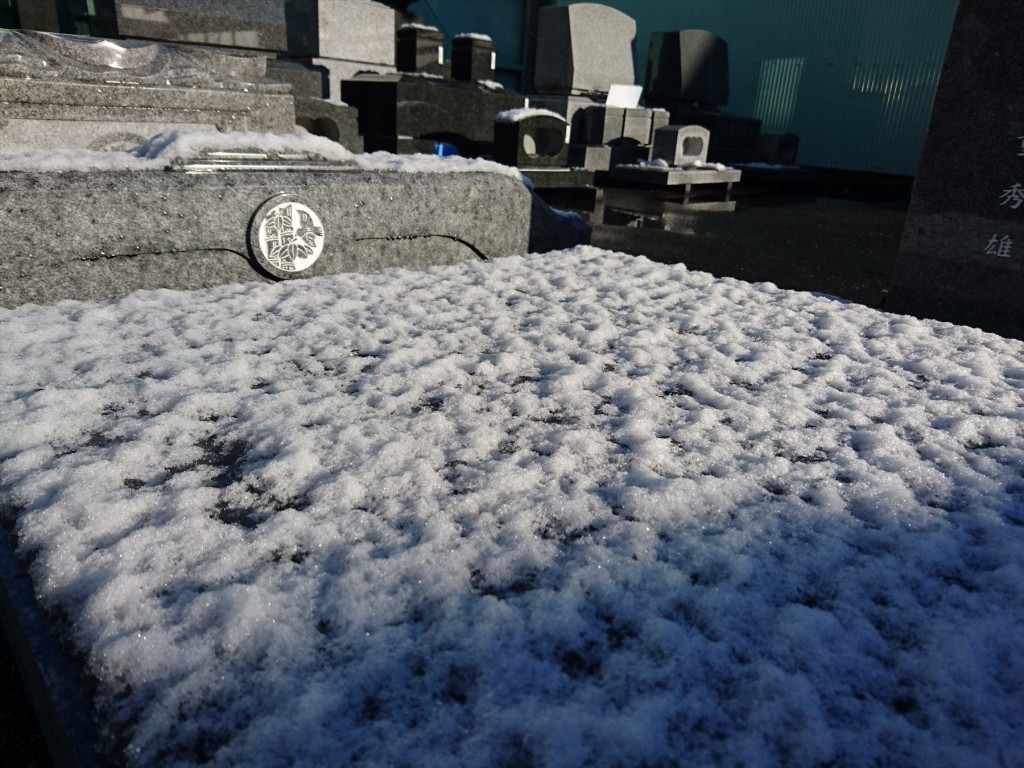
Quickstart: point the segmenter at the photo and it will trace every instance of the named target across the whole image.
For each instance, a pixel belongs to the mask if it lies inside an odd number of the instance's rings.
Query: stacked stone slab
[[[376,66],[393,70],[393,50],[389,47],[368,55],[380,33],[380,23],[373,27],[365,12],[369,6],[373,21],[384,22],[386,39],[391,47],[395,13],[381,4],[354,0],[297,0],[283,3],[279,0],[248,0],[243,3],[214,3],[207,0],[112,0],[110,14],[103,15],[104,5],[96,5],[97,15],[89,16],[80,24],[82,33],[124,40],[163,44],[169,48],[195,49],[199,45],[235,55],[258,57],[268,62],[267,78],[291,84],[296,90],[294,103],[295,123],[305,129],[337,140],[354,151],[360,150],[355,111],[336,101],[338,90],[335,83],[333,102],[330,88],[332,68],[349,67],[342,73],[335,72],[335,80],[357,67]],[[27,29],[57,32],[62,25],[57,0],[18,0],[19,19]],[[328,58],[336,53],[373,59],[369,62],[347,62]],[[214,123],[184,120],[177,125],[208,126]],[[348,32],[351,39],[338,40],[339,32]],[[297,70],[300,63],[309,74]],[[295,51],[289,64],[289,50]]]
[[[398,16],[392,8],[371,0],[292,0],[284,5],[287,17],[287,57],[326,72],[325,98],[341,100],[341,82],[359,72],[391,73],[396,71],[395,39]]]
[[[438,30],[418,24],[401,26],[397,33],[401,57],[401,71],[395,74],[361,74],[342,82],[342,99],[359,110],[359,129],[366,151],[431,154],[442,151],[441,145],[452,145],[464,156],[494,156],[495,118],[499,113],[524,107],[526,102],[523,96],[505,90],[492,80],[496,56],[493,42],[485,35],[463,34],[455,37],[450,67],[436,64],[444,57],[438,51],[443,39]]]
[[[446,165],[430,172],[391,163],[388,170],[375,170],[372,161],[320,152],[318,145],[306,152],[302,143],[323,141],[312,137],[290,137],[284,152],[248,145],[244,136],[225,149],[232,136],[217,137],[216,150],[188,153],[170,144],[151,161],[122,158],[123,168],[88,169],[77,159],[62,169],[46,154],[20,157],[20,169],[0,170],[0,244],[5,252],[0,277],[0,306],[12,307],[26,302],[49,303],[64,299],[105,300],[148,288],[194,289],[230,282],[266,281],[400,267],[415,268],[526,253],[531,224],[531,197],[521,181],[495,165],[454,172]]]
[[[216,3],[209,0],[114,0],[118,36],[128,39],[142,39],[262,51],[284,51],[286,39],[286,23],[284,5],[276,0],[247,0],[243,3]]]
[[[569,6],[546,7],[539,9],[534,82],[535,95],[530,95],[530,105],[554,111],[564,116],[571,126],[569,165],[592,171],[607,171],[613,164],[648,159],[653,131],[669,122],[666,115],[647,109],[608,106],[604,103],[612,86],[618,84],[632,85],[635,80],[632,46],[636,35],[636,22],[627,15],[609,7],[593,3],[580,3]]]
[[[286,83],[291,86],[295,107],[295,121],[297,126],[312,134],[329,138],[354,152],[362,152],[364,148],[358,125],[358,110],[349,106],[322,97],[327,74],[302,64],[284,59],[272,59],[268,61],[267,78]]]
[[[714,162],[733,163],[749,162],[754,159],[757,139],[761,124],[759,120],[732,115],[724,110],[729,98],[728,46],[726,42],[710,32],[702,30],[684,30],[654,33],[651,39],[645,87],[646,104],[667,109],[672,125],[702,125],[710,131],[709,159]]]
[[[242,55],[210,49],[146,43],[117,42],[49,33],[0,31],[0,106],[4,115],[0,125],[0,145],[46,149],[59,147],[116,150],[135,146],[170,127],[228,131],[292,132],[296,121],[289,85],[265,81],[267,60],[261,56]]]

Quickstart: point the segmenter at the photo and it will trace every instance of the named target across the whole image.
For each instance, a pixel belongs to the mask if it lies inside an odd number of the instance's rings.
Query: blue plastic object
[[[460,154],[458,147],[448,142],[439,142],[435,144],[434,151],[435,155],[444,157],[449,156],[459,156]]]

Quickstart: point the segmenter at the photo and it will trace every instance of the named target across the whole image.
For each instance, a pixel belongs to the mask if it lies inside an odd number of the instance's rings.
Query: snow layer
[[[972,329],[894,316],[820,297],[726,279],[589,248],[438,269],[217,288],[196,293],[140,292],[110,305],[68,303],[0,312],[0,486],[43,605],[54,614],[97,682],[96,707],[111,749],[132,765],[605,766],[1019,765],[1024,709],[1024,345]]]
[[[562,115],[547,109],[538,108],[522,107],[503,111],[498,113],[495,118],[496,122],[511,123],[538,116],[547,116],[556,118],[566,124],[566,118]]]
[[[398,155],[385,152],[353,153],[331,139],[306,133],[278,134],[271,133],[171,130],[154,136],[130,152],[101,152],[85,150],[27,150],[14,148],[0,151],[0,171],[52,171],[159,170],[171,165],[204,159],[205,153],[238,150],[260,151],[268,153],[301,154],[312,158],[349,165],[360,170],[417,173],[483,172],[501,174],[521,178],[519,170],[494,162],[475,158],[443,157],[422,154]]]

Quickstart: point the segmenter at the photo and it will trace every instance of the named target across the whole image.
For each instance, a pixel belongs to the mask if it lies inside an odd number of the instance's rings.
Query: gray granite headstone
[[[341,82],[360,72],[370,71],[384,73],[396,71],[396,29],[398,18],[395,10],[383,4],[369,0],[291,0],[284,5],[287,18],[288,57],[312,66],[323,67],[327,73],[328,98],[341,99]]]
[[[539,10],[534,77],[535,90],[542,94],[607,94],[612,84],[633,84],[635,80],[633,44],[636,34],[636,22],[624,13],[603,5],[592,3],[581,3],[573,5],[544,7]]]
[[[1024,53],[1024,6],[1017,0],[961,0],[934,103],[931,121],[917,173],[895,274],[886,305],[888,310],[971,325],[1012,337],[1024,338]]]
[[[295,124],[294,103],[287,84],[265,81],[267,59],[262,56],[240,55],[209,49],[135,42],[113,41],[47,33],[0,30],[0,146],[21,146],[41,149],[67,147],[108,150],[129,148],[169,128],[215,129],[225,131],[292,131]]]
[[[370,0],[293,0],[285,4],[288,24],[288,52],[291,57],[319,57],[390,66],[395,64],[396,11],[386,5]]]
[[[42,153],[38,165],[0,172],[0,306],[54,302],[63,299],[106,300],[143,288],[193,289],[229,282],[262,281],[401,267],[417,268],[479,258],[487,259],[526,253],[530,227],[531,196],[518,178],[484,168],[452,172],[440,160],[432,173],[384,161],[380,171],[365,157],[330,159],[287,147],[280,152],[247,146],[242,138],[236,149],[193,153],[184,158],[160,156],[138,169],[129,157],[121,158],[124,168],[58,168]]]
[[[225,2],[221,0],[114,0],[118,33],[122,37],[172,42],[213,45],[235,48],[269,51],[284,51],[286,47],[285,4],[277,0],[246,0],[242,2]]]
[[[723,106],[728,103],[729,91],[728,48],[726,42],[710,32],[702,30],[681,30],[683,31],[654,33],[651,38],[645,84],[645,92],[650,103],[681,102],[696,103],[708,106]]]

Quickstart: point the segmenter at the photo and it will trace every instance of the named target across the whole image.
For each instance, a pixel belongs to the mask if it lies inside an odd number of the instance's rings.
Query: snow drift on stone
[[[1022,646],[1024,568],[1024,345],[971,329],[885,314],[822,297],[753,285],[587,248],[416,272],[341,276],[274,285],[228,286],[196,293],[142,292],[107,306],[73,303],[0,312],[0,489],[39,596],[97,681],[96,706],[112,754],[132,765],[628,766],[1019,765],[1024,712]]]

